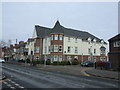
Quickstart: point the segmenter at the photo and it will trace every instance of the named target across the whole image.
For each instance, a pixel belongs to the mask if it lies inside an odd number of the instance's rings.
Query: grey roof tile
[[[87,32],[83,31],[76,30],[68,28],[63,27],[59,22],[58,20],[53,28],[49,28],[36,25],[35,24],[36,33],[37,31],[37,36],[43,38],[46,36],[44,35],[49,36],[51,36],[49,35],[54,33],[55,34],[64,34],[66,36],[70,36],[78,38],[81,38],[82,40],[86,40],[90,37],[93,41],[94,37],[97,41],[98,42],[100,42],[102,40],[93,35]]]

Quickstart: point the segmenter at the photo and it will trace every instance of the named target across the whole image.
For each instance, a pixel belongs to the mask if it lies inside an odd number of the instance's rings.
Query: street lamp
[[[45,58],[44,63],[44,67],[46,67],[46,55],[47,49],[46,45],[47,41],[46,38],[47,40],[46,35],[46,29],[45,32],[45,55],[44,53],[45,57],[44,60]]]

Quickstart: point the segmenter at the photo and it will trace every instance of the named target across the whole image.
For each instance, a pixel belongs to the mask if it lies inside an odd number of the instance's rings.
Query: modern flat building
[[[68,28],[65,27],[60,24],[59,21],[57,21],[54,26],[53,28],[49,28],[37,25],[35,25],[35,26],[32,38],[28,39],[27,45],[26,48],[28,48],[28,55],[33,55],[34,57],[34,61],[35,59],[42,60],[49,59],[52,61],[50,62],[57,61],[68,60],[70,61],[76,59],[80,61],[91,60],[96,61],[100,60],[102,61],[106,61],[107,59],[106,50],[107,52],[107,44],[103,39],[99,39],[99,38],[89,33],[84,31],[76,30]]]
[[[117,35],[108,40],[109,42],[109,51],[110,49],[109,56],[109,60],[112,64],[112,68],[115,69],[116,69],[120,68],[120,34]]]

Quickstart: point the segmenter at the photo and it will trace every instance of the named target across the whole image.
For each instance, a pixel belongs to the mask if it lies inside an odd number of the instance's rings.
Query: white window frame
[[[34,52],[39,53],[40,52],[40,48],[38,47],[34,48],[37,50]]]
[[[113,44],[114,47],[120,47],[120,41],[115,41]]]
[[[59,61],[62,61],[62,58],[64,57],[60,56],[59,57]]]
[[[96,54],[96,49],[94,49],[94,54]]]
[[[78,47],[75,47],[75,53],[78,53]]]
[[[67,56],[67,61],[70,61],[71,60],[71,56]]]
[[[45,46],[45,53],[47,53],[47,46]]]
[[[88,48],[88,54],[91,54],[91,50],[92,49]]]
[[[58,45],[54,45],[54,52],[58,52]]]
[[[58,56],[54,56],[54,61],[58,61]]]
[[[75,43],[77,43],[78,39],[76,37],[75,39]]]
[[[54,52],[54,47],[55,46],[51,45],[51,52]]]
[[[48,46],[48,51],[51,52],[51,48],[52,47]]]
[[[68,42],[70,42],[70,37],[68,37]]]
[[[63,39],[63,35],[59,35],[59,40],[62,40]]]
[[[54,40],[58,40],[58,35],[54,35]]]

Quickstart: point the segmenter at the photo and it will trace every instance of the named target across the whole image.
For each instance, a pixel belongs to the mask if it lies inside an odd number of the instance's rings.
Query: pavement
[[[72,74],[78,75],[93,76],[104,78],[112,79],[116,80],[120,80],[119,78],[120,72],[110,70],[106,70],[96,69],[93,67],[81,67],[81,65],[69,65],[71,66],[67,65],[63,66],[58,65],[60,66],[54,65],[45,65],[37,64],[37,66],[36,67],[43,70],[48,70],[60,72]],[[30,66],[30,64],[24,64],[22,63],[23,66]]]
[[[86,70],[85,71],[86,73],[90,75],[99,77],[111,79],[120,80],[119,77],[120,79],[119,74],[120,76],[120,72],[107,70],[103,70],[91,68],[92,69]]]

